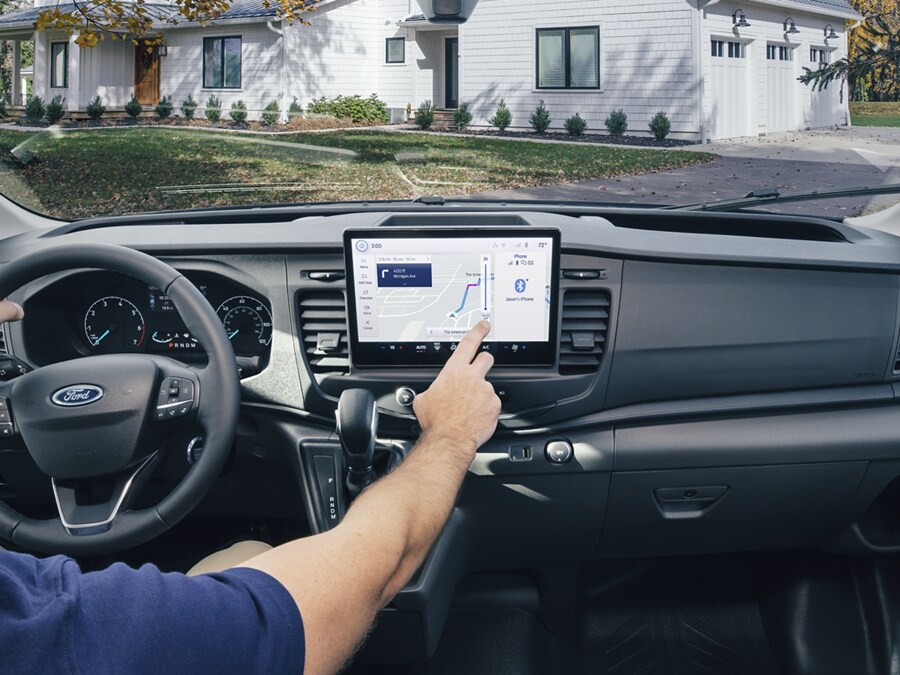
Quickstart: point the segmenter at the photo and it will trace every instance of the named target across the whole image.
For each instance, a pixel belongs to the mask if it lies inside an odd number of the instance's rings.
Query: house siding
[[[534,8],[515,0],[497,0],[479,5],[469,22],[460,27],[461,83],[460,99],[470,103],[474,125],[486,125],[502,97],[513,114],[513,127],[528,127],[528,118],[540,100],[544,100],[552,117],[551,129],[561,129],[566,118],[578,112],[587,122],[589,129],[602,130],[609,112],[622,108],[628,114],[630,130],[645,131],[651,118],[661,109],[668,114],[674,132],[692,132],[697,130],[696,100],[692,94],[692,9],[684,3],[670,0],[641,0],[637,3],[618,0],[601,5],[590,0],[578,0],[559,4],[550,12],[535,12]],[[536,90],[535,51],[536,28],[573,26],[600,26],[601,90]],[[647,38],[654,35],[665,35],[665,40]]]
[[[166,36],[167,56],[160,58],[160,96],[171,96],[177,114],[182,101],[190,94],[198,104],[197,116],[202,116],[205,105],[211,95],[217,96],[222,102],[222,116],[226,120],[232,103],[242,100],[248,108],[249,118],[257,119],[266,105],[280,96],[281,37],[267,28],[265,23],[172,30]],[[204,38],[239,35],[242,40],[241,89],[204,88],[202,74],[202,51]]]

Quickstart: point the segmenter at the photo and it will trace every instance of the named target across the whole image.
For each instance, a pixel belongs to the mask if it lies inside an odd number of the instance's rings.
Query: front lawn
[[[854,126],[900,127],[900,102],[850,102],[851,121]]]
[[[348,200],[409,199],[426,194],[458,195],[483,191],[536,186],[664,170],[712,159],[705,153],[537,143],[490,139],[445,137],[414,133],[358,131],[280,136],[261,136],[166,129],[116,129],[88,131],[32,133],[0,130],[0,152],[5,157],[0,175],[0,192],[36,210],[67,219],[106,214],[227,205]],[[11,149],[16,157],[33,160],[24,166],[9,155]]]

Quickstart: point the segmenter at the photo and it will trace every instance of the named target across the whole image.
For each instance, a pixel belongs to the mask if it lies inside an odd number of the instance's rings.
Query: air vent
[[[562,326],[560,350],[560,373],[565,375],[591,373],[598,371],[605,350],[609,324],[610,296],[607,291],[587,290],[570,290],[565,293],[562,310]]]
[[[2,324],[0,324],[0,354],[9,354],[6,342],[5,331],[5,326]]]
[[[317,374],[349,372],[349,357],[346,304],[343,292],[338,290],[332,291],[310,291],[301,294],[299,298],[299,311],[300,333],[305,355],[312,371]]]

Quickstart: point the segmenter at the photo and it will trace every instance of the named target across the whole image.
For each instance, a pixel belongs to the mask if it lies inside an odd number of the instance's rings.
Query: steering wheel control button
[[[510,397],[510,393],[508,387],[504,385],[497,385],[494,387],[497,397],[503,402],[508,402]]]
[[[416,392],[411,388],[407,386],[402,386],[396,390],[395,396],[396,402],[401,406],[407,408],[411,407],[416,396]]]
[[[513,462],[530,461],[532,458],[532,450],[531,446],[523,445],[518,446],[509,446],[509,460]]]
[[[548,461],[555,464],[562,464],[566,463],[572,459],[574,455],[574,450],[570,442],[566,440],[555,440],[548,441],[545,447],[545,456]]]
[[[187,378],[169,377],[164,379],[160,387],[155,414],[155,420],[160,421],[172,420],[186,416],[191,412],[194,396],[194,383]]]
[[[7,381],[28,373],[32,370],[31,366],[17,358],[8,356],[0,357],[0,381]]]

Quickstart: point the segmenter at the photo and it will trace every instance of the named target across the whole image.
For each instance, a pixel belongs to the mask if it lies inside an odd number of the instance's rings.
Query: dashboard
[[[409,448],[419,430],[411,407],[471,321],[490,317],[496,333],[487,344],[500,362],[489,377],[503,403],[497,434],[477,452],[450,523],[418,578],[393,603],[411,658],[423,658],[435,645],[455,582],[472,571],[524,568],[596,559],[818,546],[846,552],[900,552],[900,519],[894,509],[900,486],[900,239],[882,232],[814,218],[746,214],[681,213],[636,209],[468,205],[438,209],[417,205],[391,210],[361,207],[338,212],[223,213],[220,221],[191,223],[190,214],[83,223],[2,241],[2,261],[51,244],[113,242],[158,256],[193,281],[216,310],[242,369],[240,422],[233,461],[205,508],[222,516],[288,514],[317,528],[311,486],[297,478],[301,448],[334,440],[336,401],[346,389],[365,387],[378,399],[380,444]],[[189,363],[203,357],[162,291],[104,271],[75,270],[33,282],[14,297],[26,307],[26,320],[5,326],[6,351],[37,366],[112,351],[164,354]],[[11,445],[0,447],[0,470],[6,490],[24,495],[37,490]],[[190,469],[179,446],[173,476]]]

